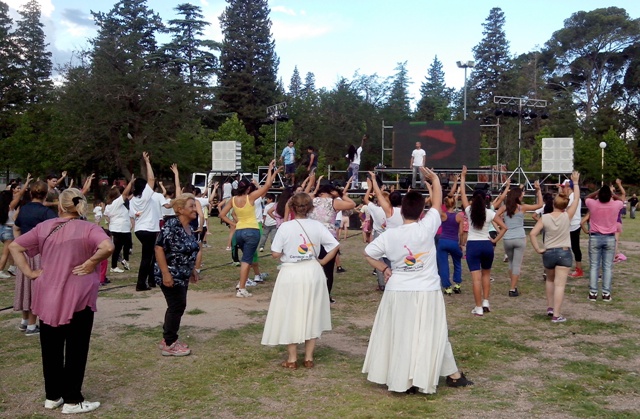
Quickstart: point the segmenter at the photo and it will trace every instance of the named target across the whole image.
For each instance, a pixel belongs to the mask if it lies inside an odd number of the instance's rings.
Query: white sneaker
[[[50,399],[45,400],[44,407],[47,409],[54,409],[60,407],[64,402],[63,398],[59,398],[58,400],[48,400]]]
[[[269,277],[269,274],[265,272],[264,272],[260,273],[261,280],[262,278],[263,280]]]
[[[261,252],[265,251],[264,250],[264,247],[262,247],[258,250]]]
[[[238,289],[236,293],[236,297],[241,298],[251,297],[253,295],[250,293],[245,289]]]
[[[482,306],[483,312],[490,312],[490,307],[489,300],[485,299],[484,299],[482,303]]]
[[[257,283],[261,283],[265,281],[264,280],[261,275],[255,275],[253,282]]]
[[[125,270],[130,270],[130,266],[128,261],[123,259],[121,262]]]
[[[63,405],[62,412],[64,414],[71,414],[84,413],[89,412],[95,410],[100,406],[100,402],[92,402],[84,401],[77,404],[70,404],[66,403]]]
[[[11,265],[7,270],[9,274],[15,276],[17,272],[17,267],[15,265]]]
[[[252,287],[250,286],[255,286],[258,284],[255,281],[248,279],[247,278],[246,285],[247,286]]]
[[[480,316],[480,317],[484,315],[484,313],[482,307],[474,307],[474,309],[472,309],[471,314],[473,314],[475,316]]]
[[[503,260],[503,262],[508,262],[509,260],[507,255],[505,253]]]
[[[121,268],[117,267],[115,268],[110,268],[110,272],[113,273],[122,273],[126,272]]]
[[[7,273],[3,272],[5,271],[0,271],[0,279],[6,279],[11,278],[11,275]]]

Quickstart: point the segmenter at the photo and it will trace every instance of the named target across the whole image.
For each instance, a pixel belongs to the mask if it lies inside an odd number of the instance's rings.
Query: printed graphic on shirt
[[[298,246],[298,253],[301,255],[305,255],[309,252],[310,248],[310,246],[313,246],[313,243],[308,243],[308,245],[305,238],[301,233],[300,235],[301,239],[302,237],[303,243]]]
[[[421,259],[421,256],[428,254],[429,252],[416,253],[415,256],[412,251],[405,245],[404,248],[408,251],[408,255],[404,259],[405,268],[403,266],[403,270],[407,271],[420,270],[424,267],[424,263]]]

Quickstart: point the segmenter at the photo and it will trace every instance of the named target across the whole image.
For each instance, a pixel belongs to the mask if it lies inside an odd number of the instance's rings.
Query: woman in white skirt
[[[282,263],[273,292],[267,316],[262,339],[262,345],[287,345],[288,359],[281,364],[284,368],[297,369],[297,345],[304,342],[305,346],[304,366],[311,369],[314,365],[313,356],[316,340],[325,331],[331,330],[331,321],[329,295],[325,276],[322,266],[334,259],[340,245],[331,232],[318,221],[307,219],[307,214],[313,210],[313,200],[307,193],[298,193],[289,200],[290,209],[295,215],[295,219],[283,223],[278,229],[271,246],[272,256],[279,259]],[[328,253],[321,259],[317,259],[322,245]]]
[[[447,376],[446,385],[453,387],[462,387],[473,384],[458,370],[449,341],[444,300],[441,290],[436,260],[435,234],[441,223],[440,212],[442,193],[438,176],[431,170],[420,168],[424,175],[433,184],[432,207],[421,221],[424,204],[424,199],[420,193],[412,191],[404,195],[401,208],[404,224],[397,228],[386,231],[365,248],[365,256],[370,265],[384,273],[386,281],[386,287],[373,325],[363,369],[369,381],[387,385],[389,391],[413,393],[417,391],[424,393],[435,393],[440,376]],[[391,262],[391,268],[378,259],[385,255]]]

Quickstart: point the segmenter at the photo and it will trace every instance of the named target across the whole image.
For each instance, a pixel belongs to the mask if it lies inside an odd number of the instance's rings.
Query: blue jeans
[[[359,164],[351,163],[350,163],[347,170],[347,181],[353,177],[352,184],[352,189],[356,189],[358,186],[358,180]]]
[[[453,280],[456,284],[460,284],[462,279],[462,267],[461,263],[462,253],[458,241],[440,238],[437,247],[437,259],[438,269],[442,287],[447,288],[451,286],[448,256],[451,255],[453,262]]]
[[[596,233],[591,233],[589,240],[590,276],[590,282],[589,284],[590,292],[594,293],[598,293],[598,278],[600,269],[602,266],[602,290],[603,294],[611,293],[612,275],[612,269],[615,252],[615,237],[613,234],[609,235],[603,235]]]
[[[239,246],[242,251],[242,255],[241,262],[252,264],[254,261],[254,255],[258,247],[260,239],[260,229],[246,228],[248,229],[244,229],[236,230],[235,235],[237,246]]]

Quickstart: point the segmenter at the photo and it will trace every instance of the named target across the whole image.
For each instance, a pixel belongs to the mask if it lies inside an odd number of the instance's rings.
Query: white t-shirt
[[[275,202],[271,202],[265,206],[263,210],[264,220],[263,225],[266,226],[275,226],[277,223],[275,219],[268,214],[268,212],[270,209],[275,207]]]
[[[490,236],[489,233],[491,224],[492,226],[492,221],[495,216],[495,211],[489,209],[485,209],[486,215],[486,219],[482,229],[475,228],[471,220],[470,214],[471,212],[471,205],[464,209],[469,221],[469,229],[467,241],[473,241],[490,240]]]
[[[385,230],[386,222],[386,217],[383,209],[374,203],[370,202],[367,206],[372,222],[372,226],[373,232],[381,233]]]
[[[390,261],[392,274],[384,290],[395,291],[439,291],[441,287],[437,269],[436,252],[434,237],[441,223],[440,213],[432,207],[427,213],[423,219],[415,223],[406,224],[386,231],[377,238],[365,248],[365,252],[370,258],[379,259],[386,256]]]
[[[110,204],[105,207],[104,215],[109,217],[109,231],[120,233],[129,233],[131,230],[131,224],[129,215],[129,211],[124,204],[124,200],[123,196],[119,196]]]
[[[161,213],[162,217],[175,216],[175,211],[174,211],[172,206],[171,205],[171,199],[165,196],[161,206]]]
[[[223,200],[226,199],[231,198],[232,194],[232,184],[228,182],[223,184],[223,194],[222,198]]]
[[[570,231],[574,231],[580,229],[581,215],[582,200],[579,197],[579,202],[574,215],[570,223]],[[569,199],[568,207],[571,205],[574,199],[574,193],[571,193]]]
[[[318,221],[309,219],[300,219],[285,222],[279,227],[272,242],[271,252],[282,253],[280,261],[284,263],[292,263],[315,259],[320,252],[320,247],[323,246],[328,253],[338,245],[338,241],[334,237],[332,233]]]
[[[386,230],[398,227],[404,224],[404,221],[401,214],[401,208],[399,207],[393,207],[392,214],[392,216],[386,219]]]
[[[263,198],[259,197],[254,202],[254,211],[256,219],[258,223],[262,223],[263,221]]]
[[[360,165],[361,161],[361,159],[362,147],[358,147],[355,154],[354,153],[353,162],[349,162],[356,165]],[[348,154],[344,156],[348,158],[349,158],[349,154]]]
[[[155,194],[152,188],[147,184],[144,189],[142,195],[139,197],[133,197],[130,202],[130,208],[129,213],[131,218],[134,218],[135,222],[134,232],[140,231],[159,232],[159,220],[162,218],[160,209],[161,207],[161,202],[154,197]],[[158,194],[164,201],[164,197],[160,194]]]
[[[208,209],[210,205],[209,202],[210,201],[206,198],[200,197],[196,197],[196,199],[201,205],[204,217],[204,227],[207,227],[208,213]]]
[[[420,167],[424,165],[424,159],[426,155],[426,153],[424,149],[414,149],[412,153],[413,163],[413,167],[418,166]]]
[[[102,217],[102,208],[99,206],[97,206],[93,208],[94,217],[98,222]]]

